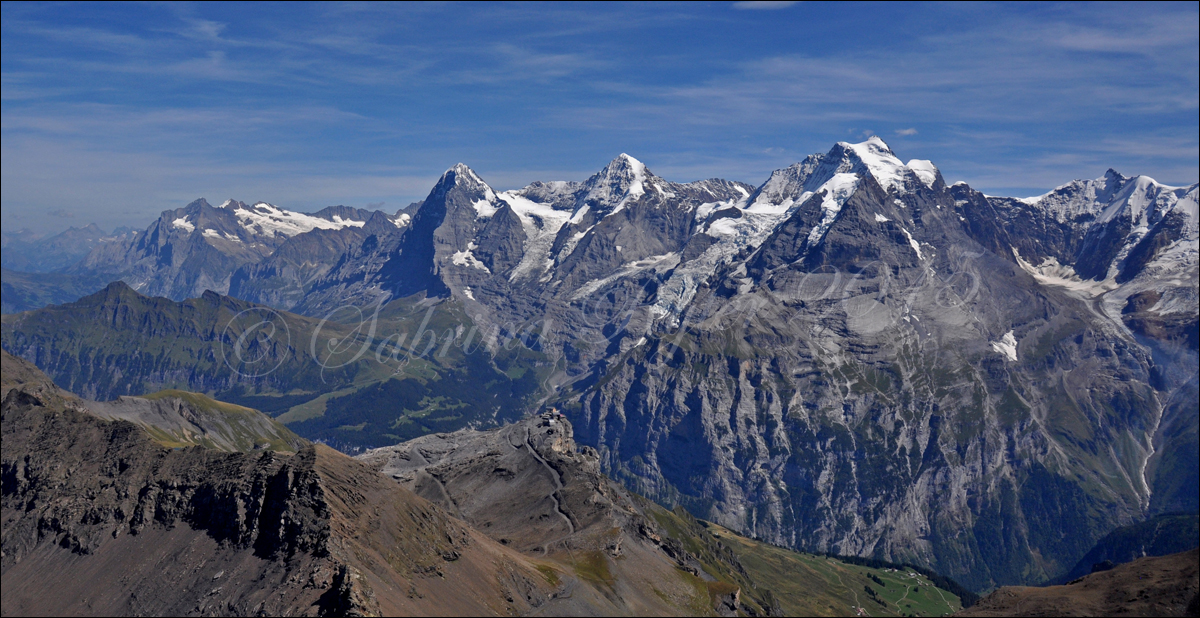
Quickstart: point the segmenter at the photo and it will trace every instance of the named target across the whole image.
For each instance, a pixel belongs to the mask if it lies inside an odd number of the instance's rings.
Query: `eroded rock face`
[[[1006,245],[1004,237],[975,236],[966,208],[988,209],[989,203],[959,199],[943,185],[911,185],[899,192],[860,176],[857,189],[842,203],[832,225],[824,225],[829,209],[821,193],[802,201],[743,262],[733,261],[698,290],[678,328],[645,334],[646,340],[596,370],[575,417],[583,443],[596,444],[604,469],[633,488],[668,503],[681,503],[709,519],[789,546],[923,563],[979,588],[1005,582],[1038,581],[1068,568],[1108,529],[1135,519],[1151,506],[1153,480],[1145,475],[1145,463],[1157,450],[1153,437],[1169,394],[1152,387],[1153,357],[1121,328],[1120,319],[1088,308],[1070,288],[1041,285],[1012,257],[990,251],[987,244]]]
[[[3,600],[6,613],[133,615],[253,614],[286,615],[368,615],[428,613],[519,613],[546,602],[552,588],[530,564],[446,515],[441,509],[394,485],[369,468],[325,447],[307,447],[297,454],[216,452],[199,447],[168,449],[153,443],[141,427],[125,421],[107,421],[50,397],[33,380],[10,384],[7,375],[3,414]]]
[[[722,615],[769,615],[776,610],[766,589],[758,590],[737,558],[684,512],[673,514],[629,492],[602,474],[596,450],[575,444],[571,422],[556,413],[546,413],[491,431],[464,430],[452,433],[430,435],[390,447],[374,449],[357,457],[403,486],[458,515],[496,541],[544,561],[574,570],[585,582],[604,590],[604,601],[583,605],[568,599],[555,600],[548,610],[575,613],[586,607],[605,607],[608,613],[656,611],[669,598],[688,599],[687,587],[698,585],[709,591],[700,600],[668,602],[671,611],[689,613],[705,606]],[[708,561],[703,564],[695,552],[708,550]],[[660,522],[668,519],[677,522],[672,530]],[[741,596],[743,586],[753,591],[746,597]],[[660,600],[646,593],[655,590]]]
[[[584,182],[538,183],[498,194],[464,164],[448,170],[401,230],[366,237],[306,285],[296,310],[318,316],[344,303],[369,308],[396,296],[446,310],[466,333],[491,332],[490,347],[517,334],[540,356],[534,364],[547,402],[562,406],[578,427],[579,441],[596,448],[601,469],[640,493],[788,546],[921,562],[980,589],[1004,583],[1035,582],[1067,569],[1106,531],[1149,513],[1195,505],[1196,403],[1197,187],[1174,187],[1111,172],[1101,179],[1071,182],[1039,198],[993,198],[960,184],[948,186],[930,161],[901,162],[880,139],[843,144],[772,174],[758,189],[722,180],[670,183],[624,154]],[[110,339],[88,356],[86,376],[50,337],[29,337],[17,322],[5,322],[5,344],[87,387],[114,381],[133,354],[109,355]],[[210,372],[191,372],[181,362],[168,368],[210,390]]]
[[[577,449],[570,423],[556,415],[554,419],[535,417],[492,431],[465,430],[449,434],[435,434],[390,447],[374,449],[358,457],[405,487],[460,516],[497,540],[525,552],[561,551],[566,547],[586,548],[595,543],[596,536],[627,528],[637,531],[637,524],[627,521],[636,510],[626,493],[602,475],[594,448]]]

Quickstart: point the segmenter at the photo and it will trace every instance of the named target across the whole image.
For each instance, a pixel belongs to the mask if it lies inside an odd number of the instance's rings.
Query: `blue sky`
[[[520,187],[534,180],[583,179],[623,151],[640,158],[658,175],[678,182],[718,176],[760,185],[774,170],[840,142],[878,133],[902,159],[933,159],[949,182],[962,180],[990,194],[1034,195],[1072,179],[1099,177],[1108,167],[1174,184],[1190,184],[1200,175],[1198,4],[830,4],[816,3],[595,4],[47,4],[2,4],[2,179],[0,201],[5,231],[26,227],[45,232],[88,223],[143,227],[160,212],[203,196],[215,203],[228,197],[306,211],[337,203],[394,210],[424,196],[443,170],[462,160],[498,189]]]

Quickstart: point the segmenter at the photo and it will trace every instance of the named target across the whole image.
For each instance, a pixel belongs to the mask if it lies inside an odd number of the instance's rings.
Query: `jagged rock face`
[[[355,253],[356,269],[334,269],[314,286],[322,292],[297,306],[298,310],[314,315],[333,306],[338,297],[323,290],[336,290],[342,299],[395,298],[421,293],[435,297],[451,296],[487,321],[508,325],[545,318],[583,340],[596,333],[619,307],[601,307],[599,316],[584,300],[602,287],[625,284],[644,301],[654,276],[679,263],[679,253],[694,234],[698,212],[746,198],[751,187],[718,179],[678,185],[658,178],[632,157],[622,155],[583,183],[536,183],[519,190],[497,193],[462,163],[447,171],[418,209],[400,242]],[[606,345],[585,352],[593,361],[606,355]],[[606,337],[601,334],[589,338],[601,341]]]
[[[447,434],[436,434],[367,452],[357,457],[423,497],[457,515],[493,539],[547,563],[573,567],[577,573],[606,573],[599,583],[593,574],[590,584],[603,586],[602,597],[587,600],[595,591],[582,586],[572,591],[572,598],[554,600],[545,610],[570,615],[590,610],[606,614],[691,613],[709,608],[721,615],[770,615],[778,610],[771,601],[771,593],[756,586],[735,555],[718,542],[714,543],[696,522],[685,515],[671,514],[622,488],[601,473],[596,450],[575,444],[571,423],[556,413],[547,413],[490,431],[464,430]],[[690,599],[698,583],[705,592],[699,599]],[[674,526],[659,525],[663,521],[674,521]]]
[[[445,173],[413,217],[412,223],[396,252],[383,267],[380,277],[383,287],[399,296],[407,296],[422,290],[434,296],[444,295],[449,291],[439,274],[446,263],[466,264],[471,268],[486,270],[485,266],[472,256],[469,247],[481,226],[482,218],[495,213],[495,193],[466,166],[460,164]]]
[[[968,219],[974,212],[992,212],[996,224],[968,225],[970,235],[998,253],[1009,246],[1018,264],[1044,286],[1056,287],[1095,307],[1098,313],[1117,325],[1126,340],[1134,340],[1152,355],[1151,383],[1158,391],[1162,414],[1153,434],[1154,452],[1145,465],[1145,476],[1151,488],[1150,513],[1195,509],[1200,497],[1191,487],[1198,484],[1194,454],[1198,438],[1196,365],[1200,360],[1200,323],[1197,315],[1198,245],[1197,186],[1169,187],[1143,176],[1126,177],[1110,169],[1101,179],[1068,183],[1045,195],[1026,199],[984,197],[961,184],[951,188],[958,208]]]
[[[296,455],[220,453],[201,448],[174,450],[155,445],[134,423],[108,421],[47,399],[28,383],[9,388],[3,403],[3,515],[2,594],[6,614],[180,615],[376,615],[522,613],[546,602],[552,589],[533,566],[358,463],[325,447],[309,447]]]
[[[830,187],[794,203],[789,213],[744,261],[732,260],[691,302],[679,329],[647,334],[647,341],[596,373],[596,386],[583,393],[578,423],[583,442],[597,445],[605,468],[635,489],[669,502],[679,502],[706,517],[786,545],[923,562],[979,588],[1007,582],[1036,581],[1071,566],[1099,535],[1151,508],[1151,481],[1143,473],[1167,395],[1150,386],[1154,360],[1109,317],[1097,315],[1063,291],[1038,284],[1022,267],[974,239],[960,200],[940,182],[893,183],[858,174],[855,190],[828,206]]]
[[[232,274],[228,294],[237,298],[274,307],[290,309],[303,301],[317,281],[338,265],[339,259],[348,252],[359,247],[369,238],[389,237],[401,231],[384,213],[376,211],[370,215],[362,227],[349,226],[339,229],[316,229],[290,237],[262,261],[245,264]]]
[[[1074,181],[1042,196],[1023,199],[984,197],[964,185],[956,185],[951,191],[960,204],[985,201],[992,207],[993,218],[1003,230],[1005,243],[1028,263],[1039,267],[1051,259],[1059,265],[1070,266],[1082,279],[1099,281],[1112,280],[1119,284],[1131,281],[1144,271],[1149,264],[1160,258],[1189,261],[1186,255],[1165,256],[1174,245],[1176,254],[1188,254],[1187,247],[1179,247],[1179,241],[1195,241],[1197,237],[1197,187],[1168,187],[1144,176],[1126,177],[1110,169],[1104,177],[1089,181]]]
[[[448,170],[402,230],[365,236],[325,271],[272,276],[305,293],[295,309],[319,317],[344,304],[367,306],[408,295],[474,320],[465,327],[536,331],[537,362],[554,367],[543,388],[576,419],[581,441],[597,448],[602,468],[636,489],[741,530],[797,547],[920,561],[982,589],[999,583],[1037,581],[1068,567],[1106,530],[1149,512],[1196,502],[1195,483],[1177,483],[1196,442],[1197,187],[1177,188],[1111,172],[1097,181],[1076,181],[1035,199],[992,198],[961,184],[948,187],[930,161],[902,161],[875,137],[861,144],[841,144],[773,174],[759,188],[723,181],[668,183],[625,154],[584,182],[545,182],[498,194],[464,164]],[[6,321],[5,346],[17,341],[23,355],[46,359],[43,343],[22,338],[22,327]]]

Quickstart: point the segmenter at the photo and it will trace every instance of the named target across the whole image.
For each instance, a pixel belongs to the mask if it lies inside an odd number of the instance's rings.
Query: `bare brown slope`
[[[1177,616],[1196,615],[1197,594],[1200,589],[1198,570],[1199,548],[1167,556],[1142,558],[1106,571],[1091,574],[1065,585],[1042,587],[1003,587],[982,599],[977,605],[956,614],[960,616]]]
[[[658,522],[662,517],[686,523],[650,502],[639,498],[602,475],[595,450],[575,445],[571,424],[558,416],[531,418],[491,431],[466,430],[425,436],[399,445],[371,450],[358,457],[405,487],[457,514],[483,533],[556,571],[556,577],[574,575],[581,583],[543,608],[546,613],[576,614],[598,611],[607,615],[768,614],[775,611],[768,592],[756,588],[731,552],[711,551],[703,561],[699,545],[689,551]]]
[[[107,421],[61,404],[66,396],[32,374],[21,382],[10,379],[5,365],[6,396],[0,408],[3,431],[3,490],[0,604],[4,615],[380,614],[506,614],[527,612],[553,595],[555,589],[529,561],[446,515],[444,511],[379,476],[374,470],[320,445],[291,456],[274,453],[222,453],[198,447],[171,449],[155,444],[141,428],[124,421]]]

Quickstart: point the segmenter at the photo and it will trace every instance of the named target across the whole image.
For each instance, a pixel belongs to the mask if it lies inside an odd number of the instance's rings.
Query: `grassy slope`
[[[284,452],[294,452],[298,444],[305,442],[281,423],[257,410],[213,399],[203,394],[170,389],[146,395],[140,398],[154,401],[175,398],[186,402],[194,411],[209,417],[207,423],[200,423],[211,427],[210,431],[218,431],[226,441],[234,445],[238,451],[269,450]],[[176,447],[198,445],[221,450],[216,443],[204,436],[184,435],[148,425],[147,430],[155,440],[167,446]]]
[[[786,615],[810,615],[847,616],[856,615],[855,607],[862,607],[867,615],[884,616],[914,615],[921,616],[939,616],[952,613],[962,608],[958,597],[933,585],[928,578],[907,570],[883,569],[852,565],[833,558],[796,552],[752,540],[714,524],[709,524],[709,533],[731,548],[751,576],[759,585],[770,589]],[[874,599],[867,591],[868,587],[874,591]],[[873,580],[872,576],[882,581],[884,586]]]
[[[958,611],[963,606],[957,596],[934,585],[929,578],[906,569],[900,570],[853,565],[838,559],[797,552],[752,540],[715,524],[696,520],[681,508],[671,511],[643,503],[643,507],[671,537],[680,541],[685,549],[700,560],[703,570],[718,581],[707,583],[710,595],[725,592],[731,585],[742,589],[742,600],[764,610],[773,606],[784,615],[855,616],[858,606],[871,616],[940,616]],[[867,591],[868,587],[874,591],[874,598]]]
[[[213,295],[181,302],[142,296],[121,283],[79,301],[2,318],[4,349],[27,356],[65,388],[99,401],[172,389],[207,393],[217,399],[261,410],[289,425],[295,433],[347,450],[391,444],[431,432],[452,431],[473,425],[485,426],[521,415],[537,397],[550,366],[542,356],[522,345],[500,342],[495,356],[482,345],[485,336],[456,302],[401,298],[383,307],[374,326],[358,323],[359,313],[347,311],[352,323],[324,322],[285,312],[269,312],[288,326],[282,335],[251,340],[248,356],[265,360],[235,375],[228,352],[238,344],[236,335],[268,313],[247,302]],[[311,355],[313,349],[329,364],[325,370]],[[331,361],[326,356],[332,346],[340,350]],[[225,328],[235,316],[240,316],[235,329]],[[364,348],[368,331],[372,342]]]

